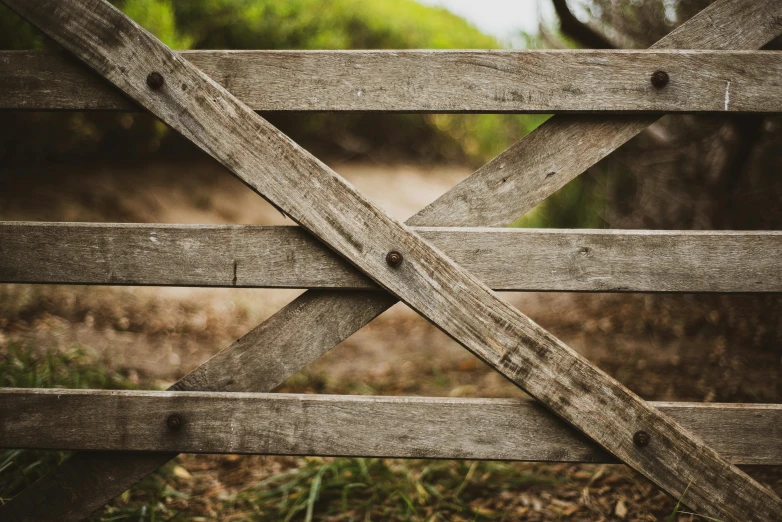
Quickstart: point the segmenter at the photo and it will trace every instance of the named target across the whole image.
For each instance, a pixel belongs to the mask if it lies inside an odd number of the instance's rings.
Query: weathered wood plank
[[[150,285],[301,288],[381,289],[372,281],[299,227],[0,222],[0,282],[23,283]],[[482,228],[415,228],[417,232],[494,290],[528,291],[671,292],[782,292],[782,268],[777,260],[782,250],[782,232],[583,230],[488,229]]]
[[[9,448],[120,451],[156,451],[196,453],[234,453],[302,455],[583,462],[616,462],[608,454],[533,401],[522,399],[473,399],[183,392],[0,389],[0,447]],[[782,463],[782,405],[650,403],[698,435],[734,464],[776,465]],[[172,430],[167,422],[173,414],[184,424]]]
[[[494,224],[507,224],[638,133],[656,118],[593,118],[556,116],[458,186],[457,197],[445,196],[413,220],[412,224],[442,226],[458,221],[467,226],[490,226]],[[396,302],[395,298],[379,292],[343,292],[310,290],[176,384],[177,389],[269,391],[364,325]],[[153,454],[143,453],[81,452],[0,509],[9,520],[77,520],[92,512],[173,457],[174,453]],[[661,41],[657,47],[720,49],[757,49],[782,32],[782,4],[776,0],[718,0]],[[469,193],[473,204],[455,204]],[[494,192],[501,182],[504,190]],[[534,162],[516,164],[517,160]]]
[[[625,116],[556,115],[512,146],[409,220],[406,224],[424,226],[505,226],[532,208],[655,122],[656,116],[629,117]],[[757,49],[782,33],[782,3],[777,0],[736,0],[715,2],[653,45],[651,49]],[[495,197],[474,197],[479,190]]]
[[[407,224],[423,226],[505,226],[654,122],[655,118],[555,116],[410,219]],[[348,294],[311,289],[176,384],[177,389],[252,391],[269,391],[358,330],[397,301],[387,295],[353,292]],[[657,47],[710,48],[758,48],[782,32],[782,3],[775,0],[721,0],[714,3],[660,41]]]
[[[683,428],[651,406],[491,292],[487,287],[405,226],[383,212],[322,163],[310,155],[197,69],[103,0],[4,0],[4,2],[211,156],[394,295],[399,298],[616,457],[692,507],[708,515],[729,520],[765,520],[782,517],[782,501]],[[162,88],[150,90],[144,81],[153,70],[168,79]],[[406,260],[399,267],[388,266],[385,259],[390,250],[401,251]],[[632,442],[638,429],[649,433],[650,444],[640,447]]]
[[[648,50],[420,51],[185,51],[180,54],[252,108],[261,111],[536,112],[681,112],[702,111],[725,112],[779,112],[782,108],[782,52],[735,51]],[[138,110],[136,105],[71,58],[52,52],[0,51],[0,109]],[[660,89],[651,84],[651,74],[659,69],[669,73],[670,84]]]

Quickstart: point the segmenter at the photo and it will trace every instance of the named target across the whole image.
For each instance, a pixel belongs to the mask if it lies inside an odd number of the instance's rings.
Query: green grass
[[[94,352],[83,347],[74,347],[65,351],[48,350],[43,352],[16,344],[8,344],[0,354],[0,386],[27,388],[110,389],[132,389],[137,388],[125,374],[105,369]],[[166,466],[137,485],[132,492],[137,500],[135,505],[111,506],[94,519],[105,521],[133,520],[138,521],[173,520],[180,514],[164,507],[167,499],[181,495],[166,483],[171,474],[173,463]],[[62,451],[8,450],[0,452],[0,502],[5,502],[62,463],[71,453]]]
[[[676,522],[677,516],[678,514],[685,515],[689,515],[691,520],[694,516],[695,517],[713,522],[722,522],[721,520],[703,515],[687,511],[682,511],[682,500],[691,486],[691,482],[690,482],[682,495],[678,500],[671,514],[666,518],[667,522]]]
[[[492,520],[505,518],[507,514],[494,512],[491,508],[482,507],[486,500],[505,490],[536,485],[549,485],[561,482],[561,478],[521,473],[511,465],[495,462],[485,462],[344,458],[331,459],[307,458],[305,465],[269,478],[241,492],[225,506],[228,511],[236,509],[242,512],[257,514],[259,520],[312,520],[314,515],[337,521],[390,520]]]
[[[42,352],[16,344],[9,344],[0,355],[0,387],[37,388],[100,389],[135,389],[125,374],[105,370],[102,365],[98,364],[97,357],[92,351],[77,346],[65,351],[50,350]]]
[[[53,387],[91,389],[130,389],[134,387],[124,375],[106,370],[97,363],[95,354],[88,350],[76,347],[63,352],[51,350],[42,353],[17,344],[8,344],[0,355],[0,387],[37,388],[49,388]],[[0,503],[5,501],[17,494],[65,460],[70,453],[61,451],[8,450],[0,453]]]
[[[667,522],[675,522],[676,516],[679,512],[682,505],[682,499],[686,494],[691,484],[688,485],[681,497],[678,500],[672,512],[668,517]]]
[[[305,457],[288,461],[293,468],[260,481],[243,485],[239,491],[220,500],[214,499],[209,507],[226,520],[312,520],[327,517],[331,520],[495,520],[503,517],[486,506],[494,496],[509,489],[556,484],[567,479],[559,476],[538,475],[520,470],[513,463],[382,459]],[[0,383],[4,387],[21,387],[102,389],[132,389],[137,387],[123,373],[107,370],[93,351],[78,347],[65,351],[42,351],[11,343],[0,352]],[[175,460],[148,477],[93,517],[94,521],[161,521],[192,520],[199,504],[207,501],[185,492],[187,483],[176,477],[174,472],[179,463]],[[0,501],[5,502],[64,461],[70,453],[58,451],[7,450],[0,453]]]

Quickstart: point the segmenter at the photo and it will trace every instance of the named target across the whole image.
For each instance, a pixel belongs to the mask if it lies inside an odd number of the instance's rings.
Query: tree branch
[[[597,49],[612,49],[616,48],[605,36],[588,25],[578,20],[567,5],[567,0],[552,0],[554,8],[560,21],[560,26],[563,34],[575,40],[586,48]]]

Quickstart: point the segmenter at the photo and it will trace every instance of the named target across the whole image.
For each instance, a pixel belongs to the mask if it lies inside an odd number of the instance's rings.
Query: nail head
[[[147,85],[152,89],[156,90],[162,87],[165,81],[163,75],[158,72],[151,72],[147,77]]]
[[[643,447],[648,445],[650,441],[650,436],[647,432],[643,431],[637,431],[633,437],[633,441],[636,446]]]
[[[401,265],[402,261],[403,261],[403,257],[401,253],[397,251],[391,251],[386,255],[386,260],[388,265],[395,268]]]
[[[184,420],[177,414],[173,414],[168,416],[166,423],[170,430],[179,430],[182,426],[184,424]]]
[[[668,85],[670,79],[668,73],[661,70],[659,70],[654,72],[651,78],[651,81],[654,87],[658,88],[662,88]]]

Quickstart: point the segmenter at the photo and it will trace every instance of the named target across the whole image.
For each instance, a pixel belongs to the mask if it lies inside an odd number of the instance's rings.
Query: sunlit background
[[[422,4],[441,7],[467,20],[481,31],[494,37],[506,47],[523,47],[526,40],[520,36],[523,34],[537,34],[540,24],[548,25],[554,21],[554,12],[553,7],[548,1],[528,0],[421,0]]]

